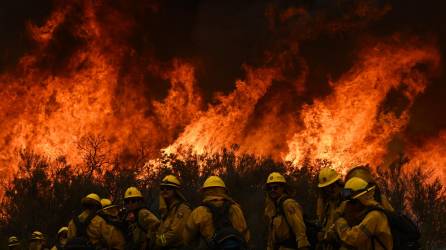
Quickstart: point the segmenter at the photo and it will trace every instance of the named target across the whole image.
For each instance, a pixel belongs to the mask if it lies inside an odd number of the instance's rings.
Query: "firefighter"
[[[274,171],[268,177],[265,185],[267,192],[265,211],[265,215],[268,227],[268,231],[267,250],[276,250],[309,249],[310,244],[307,238],[305,224],[303,219],[303,215],[301,207],[293,198],[289,197],[286,188],[286,181],[283,175]]]
[[[105,241],[109,249],[123,250],[125,247],[124,226],[124,225],[119,218],[119,206],[112,204],[111,200],[107,199],[101,199],[102,209],[98,211],[98,215],[103,218],[106,223],[102,229]]]
[[[18,250],[22,247],[20,247],[20,242],[16,236],[12,236],[8,238],[8,249],[11,250]]]
[[[39,231],[34,231],[31,235],[29,246],[29,249],[32,250],[43,250],[44,248],[44,241],[45,239],[43,234]]]
[[[349,248],[353,247],[359,250],[370,250],[393,249],[393,245],[391,231],[387,218],[380,205],[374,198],[376,186],[375,185],[371,185],[359,177],[352,177],[345,183],[344,194],[348,200],[346,212],[355,213],[355,217],[361,217],[360,221],[357,225],[350,226],[346,219],[343,217],[338,218],[335,224],[335,229],[341,241]],[[373,207],[381,208],[382,210],[369,209]]]
[[[160,223],[159,219],[144,205],[144,199],[142,193],[135,187],[129,187],[125,192],[124,197],[124,201],[127,213],[125,220],[128,225],[128,229],[130,241],[128,248],[132,249],[141,250],[146,249],[153,246],[155,242],[155,234],[158,227]]]
[[[371,171],[370,167],[361,165],[353,168],[349,170],[345,177],[345,183],[350,179],[354,177],[358,177],[362,179],[371,185],[375,185],[375,200],[379,202],[383,208],[391,212],[394,212],[394,209],[390,203],[387,197],[382,193],[381,192],[375,181],[371,172]]]
[[[81,201],[82,206],[83,210],[82,213],[75,217],[69,222],[68,229],[68,241],[66,247],[70,249],[73,247],[72,244],[78,244],[77,240],[81,237],[86,237],[89,244],[96,248],[101,248],[106,247],[104,244],[104,233],[102,230],[103,226],[105,223],[104,219],[97,215],[97,213],[102,207],[99,196],[95,193],[91,193],[84,197]],[[77,228],[85,228],[85,231],[79,231],[82,230]]]
[[[63,250],[67,242],[68,232],[68,227],[63,227],[58,230],[56,240],[56,244],[50,249],[53,250]]]
[[[319,195],[317,201],[317,210],[316,212],[319,223],[322,227],[322,231],[318,234],[318,240],[319,242],[317,248],[323,250],[333,250],[339,248],[339,244],[334,227],[335,222],[340,216],[345,205],[341,202],[343,201],[341,194],[344,186],[341,180],[341,175],[331,168],[323,168],[319,171],[318,180]]]
[[[166,175],[163,179],[160,185],[160,205],[159,210],[161,213],[161,223],[156,235],[156,247],[159,249],[178,249],[184,245],[182,238],[182,232],[186,221],[191,211],[191,210],[184,196],[180,191],[181,183],[175,175]]]
[[[203,197],[201,205],[193,210],[188,218],[183,231],[183,238],[186,244],[195,247],[194,249],[245,249],[250,239],[250,235],[244,215],[240,206],[228,195],[226,186],[222,179],[217,176],[211,176],[205,180],[201,190]],[[224,226],[226,232],[222,230]],[[219,240],[224,238],[228,240]],[[217,217],[217,210],[219,213]]]

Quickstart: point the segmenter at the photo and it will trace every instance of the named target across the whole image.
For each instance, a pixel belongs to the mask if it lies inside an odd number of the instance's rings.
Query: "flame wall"
[[[306,161],[324,162],[338,168],[347,168],[359,163],[382,164],[385,158],[394,153],[391,146],[396,141],[402,145],[397,151],[406,152],[416,165],[423,161],[435,168],[439,176],[443,175],[445,160],[441,151],[444,147],[445,119],[420,114],[446,107],[445,101],[438,101],[441,106],[428,104],[427,99],[442,100],[444,91],[441,58],[444,51],[442,44],[445,32],[427,29],[435,17],[418,24],[407,20],[413,11],[427,12],[439,6],[419,8],[408,2],[405,11],[399,1],[304,1],[297,3],[286,1],[269,2],[229,1],[224,3],[168,1],[135,1],[131,4],[125,1],[108,2],[83,0],[66,4],[53,1],[42,19],[24,22],[15,29],[25,29],[28,43],[20,51],[20,44],[4,43],[2,62],[0,100],[0,170],[4,176],[13,175],[20,148],[28,148],[52,158],[64,155],[74,164],[82,162],[79,145],[90,135],[102,136],[106,143],[106,153],[111,155],[143,148],[155,159],[161,152],[174,153],[186,147],[196,153],[215,152],[235,144],[239,145],[238,152],[272,157],[277,160],[291,161],[296,167]]]

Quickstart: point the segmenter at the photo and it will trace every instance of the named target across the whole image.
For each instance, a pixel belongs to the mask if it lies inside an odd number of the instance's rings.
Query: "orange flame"
[[[422,145],[417,146],[411,145],[407,151],[409,161],[409,169],[417,168],[418,167],[422,167],[428,170],[433,170],[433,178],[437,178],[444,183],[446,183],[446,131],[441,131],[438,137],[428,140]]]
[[[59,8],[42,27],[30,26],[32,36],[39,46],[36,50],[22,58],[17,68],[17,72],[11,72],[0,75],[0,81],[4,87],[0,92],[0,109],[2,116],[0,136],[0,169],[3,174],[13,172],[18,156],[17,150],[26,147],[52,158],[66,154],[68,162],[76,164],[81,162],[78,146],[85,135],[102,135],[110,147],[107,153],[116,154],[126,149],[136,150],[140,143],[149,142],[144,144],[147,150],[154,155],[158,154],[160,147],[172,141],[179,128],[188,122],[201,106],[201,98],[197,92],[193,66],[180,60],[174,60],[171,66],[159,70],[163,78],[170,82],[171,87],[165,101],[151,101],[141,95],[143,88],[137,85],[139,79],[120,75],[120,65],[129,48],[122,44],[113,44],[109,37],[110,33],[97,19],[95,15],[97,6],[93,6],[90,1],[85,1],[83,8],[83,21],[74,28],[78,37],[85,42],[69,59],[61,74],[52,72],[41,66],[41,62],[49,55],[46,46],[53,42],[54,34],[73,11],[68,7]],[[124,22],[116,29],[123,29],[132,24]],[[147,109],[153,104],[153,111]]]
[[[211,104],[205,104],[195,74],[195,65],[184,59],[174,59],[167,63],[157,61],[149,52],[141,62],[133,56],[137,53],[125,39],[135,25],[135,20],[112,9],[99,1],[85,1],[58,7],[42,26],[28,25],[31,38],[36,42],[36,48],[21,59],[15,71],[0,74],[0,110],[2,117],[0,124],[0,173],[12,175],[18,157],[17,149],[25,147],[50,157],[67,156],[68,162],[75,164],[83,162],[78,146],[87,135],[101,135],[108,145],[107,154],[113,155],[128,150],[135,150],[143,145],[155,163],[161,149],[164,153],[181,153],[181,148],[187,148],[198,154],[213,153],[236,144],[240,146],[237,152],[272,157],[277,160],[290,161],[297,167],[306,162],[325,162],[337,168],[345,168],[361,163],[380,164],[387,151],[388,143],[407,126],[409,111],[416,97],[423,92],[429,82],[430,73],[440,66],[440,56],[436,46],[428,42],[403,39],[397,36],[364,47],[351,69],[331,84],[331,94],[308,101],[305,97],[305,87],[313,84],[306,79],[309,70],[304,58],[299,56],[299,39],[308,39],[325,30],[319,27],[316,32],[290,32],[290,41],[280,41],[286,49],[278,53],[272,49],[266,53],[266,62],[259,67],[244,66],[245,76],[236,82],[234,90],[228,94],[219,94]],[[353,16],[341,23],[331,23],[327,29],[331,32],[347,30],[349,21],[357,16],[372,16],[372,21],[386,14],[390,8],[368,8],[358,5]],[[318,26],[325,22],[311,19],[313,14],[300,7],[282,13],[278,21],[284,22],[304,19],[306,25],[314,22]],[[406,102],[400,110],[387,110],[386,100],[393,91],[401,95]],[[416,161],[425,159],[434,147],[428,142],[424,148],[410,151]],[[153,97],[156,86],[160,82],[169,90],[164,98]],[[60,33],[68,32],[76,45],[65,46]],[[58,58],[52,50],[63,50],[67,47],[74,47]],[[152,83],[144,77],[149,73],[160,81]],[[436,146],[445,140],[442,133]],[[274,19],[274,10],[269,11],[270,19]],[[432,153],[442,162],[440,154]],[[428,65],[427,70],[419,65]],[[151,11],[158,11],[156,5]],[[361,27],[371,20],[367,19]]]
[[[281,120],[274,116],[275,103],[271,103],[268,110],[271,115],[267,115],[260,126],[250,128],[248,123],[253,117],[253,111],[275,80],[280,78],[279,71],[268,69],[247,70],[247,81],[238,81],[236,90],[229,95],[220,99],[220,104],[213,106],[190,124],[174,144],[166,148],[166,152],[174,152],[181,146],[191,147],[197,153],[211,152],[239,143],[242,152],[260,155],[269,155],[291,162],[295,165],[302,165],[306,160],[327,162],[336,167],[348,167],[363,163],[379,164],[387,151],[387,145],[393,136],[403,130],[408,121],[408,111],[415,97],[422,92],[428,83],[426,74],[417,70],[417,65],[425,62],[433,68],[438,67],[439,61],[438,51],[432,46],[405,46],[395,40],[394,43],[381,44],[370,50],[366,50],[356,65],[336,82],[331,84],[333,93],[325,98],[315,99],[313,104],[304,105],[300,111],[302,126],[287,123],[293,119]],[[383,110],[382,105],[390,91],[399,89],[409,102],[400,114]],[[282,138],[292,130],[295,135],[287,137],[288,149],[274,150],[269,146],[275,137]]]
[[[303,164],[305,160],[316,160],[327,161],[336,167],[349,167],[359,164],[369,163],[375,166],[380,163],[387,151],[387,145],[394,135],[402,130],[408,122],[408,111],[415,97],[423,91],[428,83],[426,75],[416,70],[418,63],[428,63],[433,67],[438,67],[439,61],[438,51],[431,46],[406,46],[401,43],[396,44],[381,44],[365,52],[358,63],[347,73],[336,82],[331,84],[333,88],[333,93],[327,97],[315,100],[314,104],[304,106],[301,115],[303,126],[288,142],[290,151],[285,155],[285,159],[297,165]],[[399,115],[381,109],[387,95],[392,90],[402,89],[402,93],[408,99],[409,103]]]

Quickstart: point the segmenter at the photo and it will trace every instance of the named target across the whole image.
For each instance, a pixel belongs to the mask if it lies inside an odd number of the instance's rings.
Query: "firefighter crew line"
[[[147,208],[143,195],[136,187],[129,187],[124,194],[125,213],[108,199],[102,199],[96,194],[92,193],[87,195],[81,200],[82,212],[70,220],[67,227],[62,227],[57,233],[57,242],[50,250],[97,249],[135,250],[224,249],[239,250],[250,249],[250,232],[241,206],[229,195],[226,185],[219,176],[211,176],[206,179],[200,190],[203,198],[199,206],[192,209],[182,192],[182,183],[175,175],[166,175],[160,183],[159,207],[160,217],[158,217]],[[387,198],[379,190],[368,167],[360,166],[349,171],[344,180],[335,170],[328,168],[321,169],[318,176],[318,187],[320,191],[316,208],[317,222],[312,222],[305,220],[301,205],[294,199],[282,174],[273,171],[267,178],[265,184],[265,192],[264,222],[267,229],[266,250],[316,249],[320,250],[353,249],[367,250],[420,249],[418,242],[419,232],[410,219],[403,215],[395,213]],[[29,244],[30,250],[46,250],[44,235],[38,231],[31,233]],[[17,236],[10,236],[8,242],[9,250],[19,250],[21,244]]]

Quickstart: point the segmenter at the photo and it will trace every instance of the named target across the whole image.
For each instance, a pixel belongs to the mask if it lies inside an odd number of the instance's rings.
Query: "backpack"
[[[210,203],[201,204],[208,208],[212,215],[213,225],[215,230],[214,234],[210,240],[206,240],[207,245],[209,250],[244,250],[248,249],[244,238],[242,234],[233,227],[232,223],[229,218],[229,210],[232,204],[228,201],[225,200],[222,207],[217,207]]]
[[[92,220],[96,215],[95,213],[91,213],[84,221],[80,221],[79,216],[74,216],[73,221],[76,227],[76,237],[73,238],[69,240],[65,246],[64,250],[94,250],[95,248],[91,243],[88,237],[87,233],[87,229]]]
[[[419,241],[421,234],[416,224],[405,214],[388,211],[381,207],[377,206],[369,208],[367,214],[372,211],[379,211],[383,212],[386,216],[391,230],[393,242],[393,250],[420,250],[421,248]],[[371,236],[384,248],[385,248],[383,243],[375,236]],[[372,243],[374,244],[373,240]],[[374,246],[373,244],[373,250]]]
[[[316,247],[318,240],[318,233],[322,230],[322,226],[318,223],[309,219],[304,215],[303,214],[303,218],[306,229],[306,235],[308,240],[310,244],[309,249],[316,249]],[[285,220],[286,223],[290,229],[291,230],[290,224],[287,219],[284,213],[283,209],[283,205],[285,201],[292,198],[288,196],[285,196],[279,200],[279,204],[278,206],[277,213],[278,215],[282,215]],[[279,242],[278,245],[290,248],[295,248],[297,249],[295,234],[291,232],[291,237],[283,242]]]

